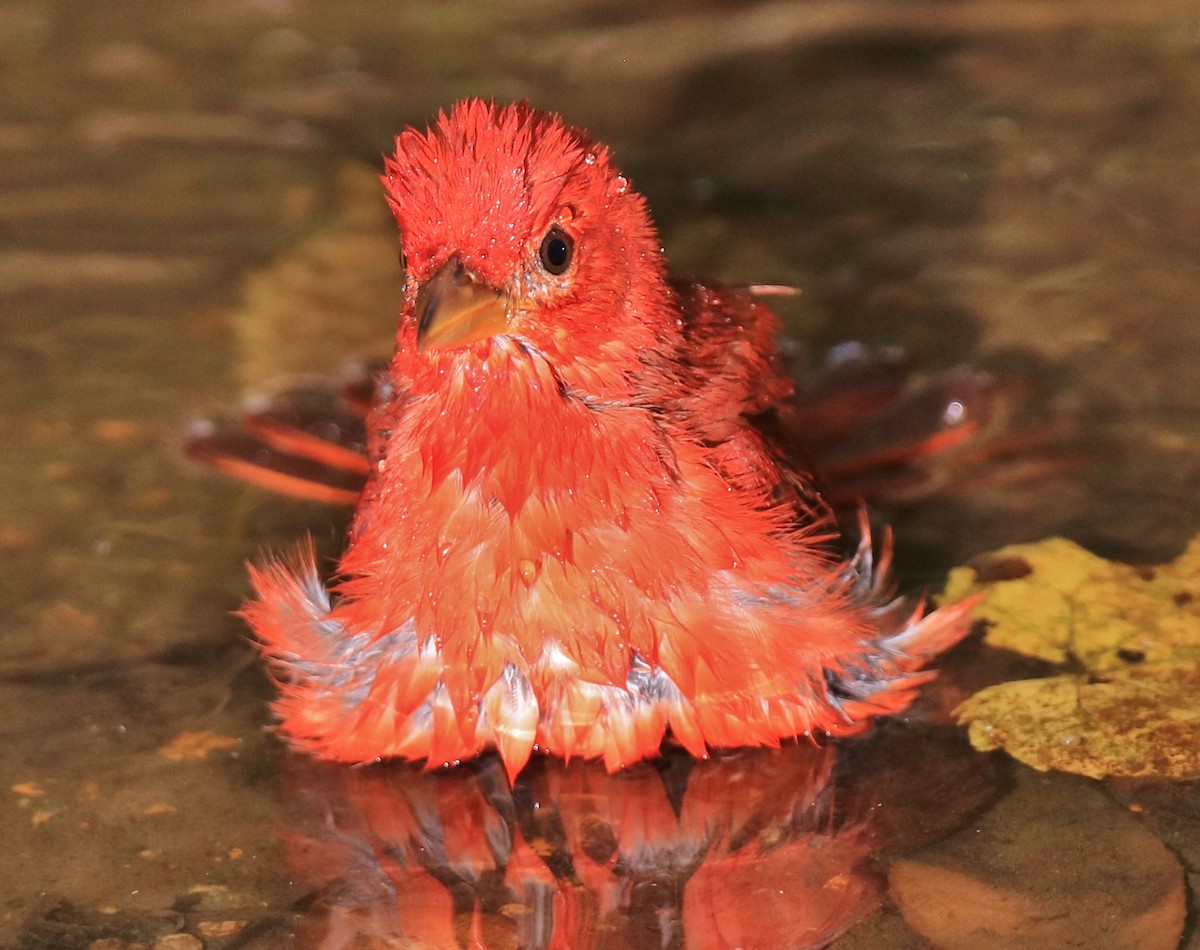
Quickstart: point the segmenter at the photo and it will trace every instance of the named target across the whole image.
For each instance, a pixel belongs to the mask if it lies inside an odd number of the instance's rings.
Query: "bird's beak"
[[[467,271],[459,257],[453,256],[434,273],[418,290],[415,311],[417,322],[417,350],[421,352],[437,348],[458,346],[487,339],[505,331],[508,323],[508,308],[505,296],[502,292],[482,283]]]

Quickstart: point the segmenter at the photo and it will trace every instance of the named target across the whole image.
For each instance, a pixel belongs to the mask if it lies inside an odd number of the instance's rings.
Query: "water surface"
[[[1101,553],[1149,564],[1175,555],[1200,526],[1200,320],[1200,125],[1200,15],[1190,3],[773,3],[518,2],[501,6],[201,0],[164,13],[160,4],[14,0],[0,10],[0,427],[9,449],[0,455],[1,833],[0,945],[17,947],[536,946],[920,946],[1175,946],[1200,846],[1200,805],[1191,784],[1107,784],[1035,772],[970,750],[947,718],[956,696],[1006,674],[993,654],[968,644],[916,717],[852,748],[745,753],[696,766],[673,759],[611,780],[595,770],[538,765],[510,792],[487,762],[455,774],[323,770],[285,754],[265,729],[270,691],[232,613],[246,591],[242,560],[311,532],[329,555],[338,549],[345,513],[275,498],[196,471],[180,458],[180,434],[192,419],[299,373],[337,374],[342,356],[387,348],[398,298],[394,240],[371,178],[395,131],[465,94],[532,99],[606,140],[655,211],[674,268],[736,282],[786,282],[805,291],[783,308],[790,329],[819,352],[840,339],[901,344],[930,369],[968,362],[1027,383],[1031,398],[1091,450],[1083,464],[1016,485],[994,479],[894,513],[906,586],[934,585],[948,566],[1004,543],[1063,533]]]

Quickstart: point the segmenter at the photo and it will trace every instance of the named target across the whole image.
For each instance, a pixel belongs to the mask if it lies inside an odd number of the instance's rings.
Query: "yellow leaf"
[[[944,595],[949,602],[980,590],[988,591],[974,616],[989,623],[987,641],[992,645],[1053,662],[1078,661],[1094,672],[1126,669],[1130,663],[1200,662],[1200,537],[1174,562],[1155,568],[1143,568],[1107,561],[1064,539],[1054,538],[1038,543],[1006,547],[951,572]]]
[[[1151,569],[1105,561],[1063,538],[1005,548],[952,572],[945,593],[947,601],[986,590],[975,615],[988,624],[986,638],[990,644],[1044,660],[1081,667],[1087,672],[994,685],[969,698],[957,711],[960,721],[968,724],[972,745],[982,750],[1001,748],[1036,769],[1069,771],[1098,778],[1111,775],[1192,778],[1200,776],[1200,705],[1194,700],[1200,689],[1200,536],[1174,562]]]
[[[980,750],[1003,748],[1022,762],[1044,771],[1054,769],[1100,778],[1112,775],[1188,779],[1200,776],[1200,706],[1194,701],[1200,687],[1200,670],[1194,667],[1133,668],[1095,682],[1084,676],[1062,676],[1005,683],[980,691],[958,708],[959,721],[968,722],[971,743]]]

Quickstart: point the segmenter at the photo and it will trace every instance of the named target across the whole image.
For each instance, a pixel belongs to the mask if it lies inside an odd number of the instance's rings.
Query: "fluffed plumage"
[[[395,352],[367,419],[369,473],[332,595],[319,579],[311,550],[252,571],[256,596],[244,611],[279,681],[278,718],[289,743],[322,758],[359,762],[394,756],[450,764],[494,746],[514,777],[535,749],[565,757],[601,758],[610,770],[656,754],[667,733],[698,757],[714,746],[771,745],[796,736],[848,735],[864,730],[872,717],[903,710],[930,674],[921,667],[967,632],[970,605],[952,605],[928,614],[888,592],[888,541],[876,564],[866,531],[853,558],[838,558],[833,520],[787,445],[792,380],[780,362],[777,318],[748,292],[671,281],[645,203],[586,134],[523,104],[500,107],[470,99],[438,118],[430,130],[401,133],[382,180],[401,232],[407,281]]]

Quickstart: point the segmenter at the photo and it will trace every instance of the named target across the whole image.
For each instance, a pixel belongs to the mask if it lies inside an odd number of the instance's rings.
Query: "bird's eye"
[[[552,275],[558,276],[566,272],[571,263],[573,252],[573,240],[560,228],[555,226],[548,231],[542,242],[540,250],[540,261],[545,270]]]

